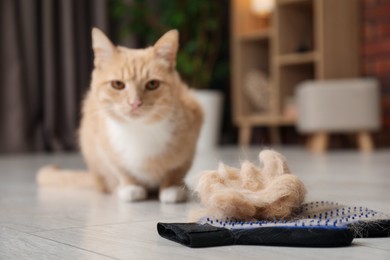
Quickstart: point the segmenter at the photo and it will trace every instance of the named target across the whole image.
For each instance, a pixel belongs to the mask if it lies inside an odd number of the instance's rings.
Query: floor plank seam
[[[120,260],[120,259],[109,256],[96,252],[82,248],[76,246],[52,239],[44,237],[38,236],[38,235],[22,231],[16,229],[11,227],[3,226],[3,227],[17,232],[26,235],[32,236],[49,241],[59,244],[65,245],[70,247],[74,248],[87,252],[106,257],[112,259],[116,260]]]
[[[112,226],[119,225],[136,223],[140,223],[154,221],[155,221],[157,225],[157,221],[158,222],[162,220],[157,220],[152,219],[148,220],[141,220],[133,221],[127,222],[129,221],[124,222],[110,223],[103,224],[89,225],[82,226],[68,227],[63,228],[47,229],[37,231],[27,232],[14,229],[14,230],[28,234],[36,234],[54,231],[68,230],[73,229],[78,229],[96,227]],[[165,221],[168,220],[177,219],[177,217],[173,217],[171,218],[166,218],[162,219]],[[185,222],[185,220],[181,221],[184,222]]]
[[[365,244],[361,243],[363,244],[359,244],[359,246],[366,247],[371,249],[375,249],[380,250],[387,252],[390,252],[390,249],[387,249],[374,246]],[[387,239],[389,238],[385,238],[383,239]]]
[[[32,236],[33,236],[46,240],[50,241],[64,245],[74,248],[91,253],[101,256],[116,260],[120,260],[121,259],[117,258],[103,254],[80,247],[69,244],[63,242],[48,238],[36,235],[37,234],[28,234]]]

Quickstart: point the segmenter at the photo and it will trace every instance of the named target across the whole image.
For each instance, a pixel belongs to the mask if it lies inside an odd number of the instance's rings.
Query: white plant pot
[[[197,148],[198,151],[211,150],[216,148],[218,144],[220,133],[222,115],[223,95],[220,91],[210,90],[195,90],[195,95],[198,101],[202,107],[204,114],[204,121],[198,141]]]

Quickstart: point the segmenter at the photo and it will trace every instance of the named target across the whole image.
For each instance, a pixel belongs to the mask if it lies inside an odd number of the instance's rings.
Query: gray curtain
[[[90,33],[93,25],[107,31],[107,0],[0,0],[0,153],[11,152],[21,152],[61,150],[71,150],[77,148],[77,130],[80,114],[80,102],[89,84],[92,65],[92,55]]]

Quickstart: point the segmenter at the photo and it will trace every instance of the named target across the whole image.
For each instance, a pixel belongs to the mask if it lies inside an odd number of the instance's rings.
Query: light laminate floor
[[[234,246],[199,249],[190,249],[159,237],[156,230],[157,221],[174,222],[184,222],[189,209],[194,206],[195,202],[173,205],[165,205],[153,200],[131,204],[121,203],[115,197],[96,193],[92,191],[45,189],[38,189],[34,182],[36,170],[41,166],[49,163],[71,168],[84,167],[80,156],[76,154],[65,154],[61,155],[34,155],[0,156],[0,259],[236,259],[386,259],[390,259],[390,238],[355,239],[352,246],[344,248],[306,248],[251,246]],[[332,152],[325,156],[319,157],[308,154],[305,150],[296,148],[282,148],[278,149],[287,157],[292,171],[304,181],[308,190],[307,200],[331,200],[346,204],[357,204],[390,214],[390,150],[376,152],[371,155],[363,155],[354,151]],[[240,159],[256,160],[260,148],[252,148],[244,152],[232,146],[215,151],[198,154],[189,179],[201,170],[215,168],[219,160],[237,166]]]

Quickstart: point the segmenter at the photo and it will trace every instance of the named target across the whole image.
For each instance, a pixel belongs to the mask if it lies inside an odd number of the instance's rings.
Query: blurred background
[[[92,67],[91,28],[95,26],[103,30],[115,43],[133,48],[150,46],[167,30],[174,28],[180,30],[180,49],[176,66],[183,78],[195,91],[206,112],[206,121],[199,147],[210,149],[219,145],[306,146],[314,152],[354,149],[367,152],[390,146],[390,1],[382,0],[206,0],[155,1],[139,0],[0,0],[1,33],[0,50],[0,153],[77,151],[77,130],[80,118],[81,101],[89,85]]]

